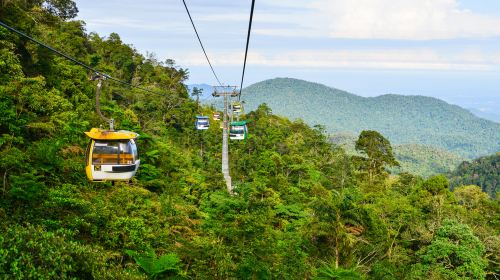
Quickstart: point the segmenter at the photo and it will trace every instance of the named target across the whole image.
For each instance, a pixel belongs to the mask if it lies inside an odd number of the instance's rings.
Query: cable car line
[[[251,10],[250,15],[248,30],[247,37],[245,54],[243,68],[241,82],[239,91],[238,100],[240,100],[241,96],[244,79],[248,51],[252,25],[254,9],[255,4],[255,0],[252,0]]]
[[[210,61],[202,42],[195,25],[188,8],[186,3],[185,0],[182,0],[185,8],[190,20],[197,37],[201,47],[203,51],[207,61],[210,67],[215,78],[220,86],[222,87],[222,84],[219,79]]]
[[[144,91],[156,94],[162,94],[159,92],[154,91],[141,87],[132,84],[118,79],[113,77],[87,65],[68,55],[62,52],[57,50],[50,46],[34,38],[33,38],[22,32],[0,21],[0,26],[1,26],[15,33],[36,43],[61,56],[74,63],[95,73],[108,79],[118,83],[138,89]]]
[[[221,128],[223,128],[222,139],[222,156],[221,167],[227,189],[230,194],[234,194],[233,189],[232,180],[230,175],[229,158],[229,149],[228,140],[245,140],[248,136],[248,132],[247,121],[239,121],[239,115],[243,109],[240,101],[246,66],[252,24],[255,4],[255,0],[252,0],[245,52],[240,88],[238,93],[236,85],[232,91],[227,91],[231,86],[223,86],[220,82],[213,68],[197,31],[185,0],[182,0],[203,51],[213,73],[222,91],[218,92],[218,86],[214,86],[214,91],[213,96],[216,97],[224,96],[224,105],[223,122]],[[202,116],[196,116],[195,128],[198,130],[205,130],[204,123],[208,123],[208,117]],[[228,99],[232,97],[238,97],[238,101],[229,103]],[[228,109],[231,108],[231,122],[228,122]],[[237,121],[234,122],[233,118],[236,113]],[[220,120],[220,116],[216,117],[214,116],[214,120]]]
[[[108,130],[96,128],[84,133],[90,138],[86,156],[86,175],[90,181],[126,181],[131,179],[138,170],[140,163],[135,140],[139,135],[135,132],[120,130],[114,131],[114,119],[105,117],[100,110],[100,93],[103,81],[107,79],[133,88],[152,93],[158,93],[115,78],[87,65],[76,59],[0,21],[1,26],[37,44],[94,73],[93,80],[98,80],[96,94],[96,110],[99,116],[110,125]],[[246,43],[244,59],[239,94],[236,90],[236,86],[231,92],[224,91],[218,95],[216,90],[213,96],[224,96],[224,111],[222,157],[222,170],[228,189],[231,194],[233,189],[229,169],[228,139],[235,140],[245,140],[248,134],[247,121],[239,121],[239,115],[242,111],[242,106],[240,101],[245,73],[255,4],[255,0],[252,0]],[[203,52],[212,72],[220,87],[224,88],[218,77],[208,56],[195,25],[185,0],[182,1]],[[207,130],[210,125],[208,116],[197,116],[195,126],[196,130]],[[228,126],[228,97],[238,97],[238,102],[231,103],[231,122]],[[237,122],[232,119],[236,113]]]

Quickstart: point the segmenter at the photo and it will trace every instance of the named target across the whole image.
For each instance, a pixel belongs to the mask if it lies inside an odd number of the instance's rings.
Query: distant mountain
[[[393,169],[392,171],[396,173],[407,172],[420,175],[424,177],[429,177],[438,174],[445,174],[450,172],[455,169],[457,165],[464,161],[464,158],[445,150],[434,147],[415,144],[403,144],[394,146],[394,153],[401,166]]]
[[[211,98],[212,98],[213,88],[211,85],[205,84],[190,84],[192,85],[187,85],[190,95],[191,95],[193,88],[203,89],[201,97],[200,95],[200,100],[205,101]]]
[[[475,115],[479,117],[499,123],[500,123],[500,114],[497,114],[489,110],[484,110],[473,108],[468,108],[469,111]]]
[[[445,174],[449,173],[456,168],[459,164],[465,160],[464,158],[442,149],[436,147],[419,145],[420,144],[401,144],[397,145],[393,145],[393,151],[397,160],[401,166],[396,168],[391,168],[390,171],[397,174],[398,173],[407,172],[425,177],[429,177],[436,174]],[[337,133],[330,136],[330,142],[337,144],[345,148],[349,154],[357,154],[354,147],[358,136],[350,133]]]
[[[405,96],[392,94],[366,98],[319,84],[290,78],[277,78],[254,84],[244,89],[242,98],[246,103],[246,110],[254,110],[262,103],[266,103],[272,108],[273,113],[293,119],[302,119],[310,125],[322,124],[329,133],[348,132],[358,135],[362,130],[377,130],[387,137],[393,144],[418,144],[428,146],[435,146],[468,158],[474,158],[482,155],[491,154],[500,150],[500,124],[479,118],[468,111],[458,106],[449,104],[439,99],[421,96]]]
[[[487,193],[492,197],[496,197],[496,195],[500,190],[500,152],[493,155],[479,158],[470,162],[466,161],[462,163],[449,175],[452,188],[454,188],[465,185],[476,185],[481,187],[483,191]]]

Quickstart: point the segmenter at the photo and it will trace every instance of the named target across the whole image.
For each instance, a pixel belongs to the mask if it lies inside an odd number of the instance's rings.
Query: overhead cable
[[[251,30],[253,18],[254,8],[255,4],[255,0],[252,0],[251,10],[250,15],[248,30],[247,37],[245,54],[243,68],[241,82],[239,91],[238,100],[240,100],[242,91],[245,73],[247,57],[249,45]]]
[[[38,40],[33,38],[22,32],[0,21],[0,26],[1,26],[19,35],[32,41],[65,58],[82,67],[101,75],[107,79],[114,81],[121,84],[125,85],[144,91],[156,94],[161,94],[159,93],[142,87],[136,86],[132,84],[118,79],[113,77],[87,65],[68,55],[62,52],[57,50],[50,46]]]
[[[202,42],[195,25],[185,0],[182,0],[185,8],[197,37],[204,54],[208,63],[215,78],[220,86],[222,87],[222,84],[219,79],[212,65],[204,47]]]

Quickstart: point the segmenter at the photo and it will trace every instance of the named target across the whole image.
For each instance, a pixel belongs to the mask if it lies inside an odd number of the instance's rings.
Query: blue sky
[[[389,93],[404,94],[417,94],[437,97],[454,104],[480,109],[490,112],[500,112],[500,0],[273,0],[257,1],[245,85],[276,77],[292,77],[317,82],[365,96],[372,96]],[[102,37],[116,31],[125,43],[133,44],[141,53],[152,52],[160,59],[172,58],[182,67],[190,70],[189,83],[215,83],[192,29],[181,0],[109,0],[105,1],[77,0],[79,18],[87,23],[87,30],[98,32]],[[239,84],[251,0],[186,0],[208,53],[219,76],[225,84]]]

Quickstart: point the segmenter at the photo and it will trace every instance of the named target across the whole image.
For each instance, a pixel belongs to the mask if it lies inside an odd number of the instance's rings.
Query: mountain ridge
[[[293,119],[302,119],[310,125],[324,125],[327,133],[335,133],[344,131],[357,134],[363,130],[376,130],[382,132],[393,144],[407,144],[414,143],[439,147],[468,158],[474,158],[479,156],[493,153],[500,150],[500,124],[479,118],[467,110],[459,106],[450,104],[437,98],[417,95],[410,96],[393,94],[386,94],[374,97],[363,97],[341,90],[317,83],[290,78],[276,78],[257,83],[249,86],[243,90],[242,98],[246,103],[246,111],[255,110],[259,104],[266,103],[272,109],[273,113]]]
[[[481,118],[499,123],[500,123],[500,115],[498,114],[496,114],[489,110],[483,110],[476,108],[467,108],[470,112],[476,116]]]
[[[411,95],[405,95],[394,93],[383,94],[375,96],[365,97],[350,93],[339,89],[334,87],[324,85],[320,83],[308,81],[307,82],[336,90],[340,93],[344,93],[354,95],[358,97],[365,98],[377,98],[382,96],[391,95],[399,96],[418,97],[427,97],[436,100],[444,102],[451,106],[457,106],[470,112],[473,116],[497,123],[500,123],[500,115],[493,113],[489,110],[485,111],[478,108],[468,107],[466,108],[459,105],[449,103],[439,98],[430,96],[409,94]],[[213,88],[211,85],[204,83],[198,83],[196,84],[191,84],[187,85],[190,93],[192,92],[193,87],[195,87],[203,89],[203,93],[200,99],[206,102],[210,103],[211,93],[213,92]],[[273,79],[292,79],[301,81],[300,79],[292,78],[282,78],[278,77]],[[267,80],[273,80],[272,78]]]

